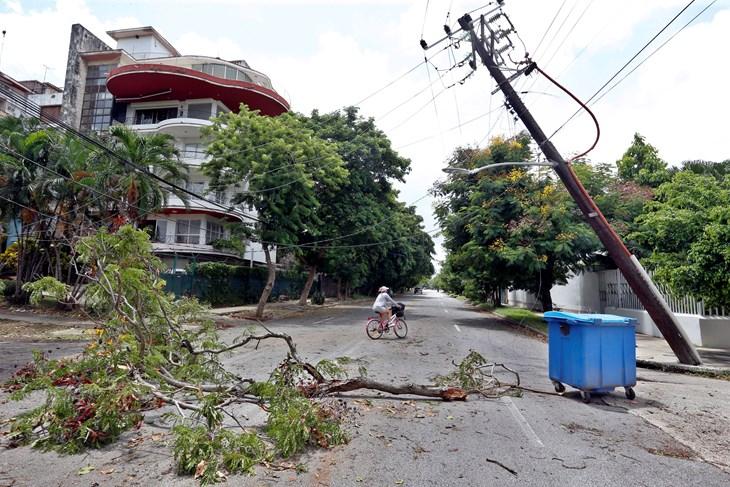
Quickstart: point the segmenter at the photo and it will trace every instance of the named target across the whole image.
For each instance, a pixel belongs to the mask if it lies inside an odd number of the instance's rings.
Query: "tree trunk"
[[[342,301],[343,300],[342,289],[342,281],[341,277],[338,277],[337,280],[337,297],[338,301]]]
[[[298,304],[304,307],[307,303],[307,300],[315,278],[317,269],[315,265],[309,266],[309,271],[308,276],[303,289],[300,296]]]
[[[553,307],[551,291],[554,279],[553,270],[553,263],[551,259],[548,259],[546,268],[540,271],[539,277],[540,281],[539,293],[538,297],[541,303],[543,312],[552,311]]]
[[[256,313],[256,318],[261,319],[263,316],[265,306],[272,292],[275,280],[276,270],[275,263],[272,262],[270,252],[268,245],[264,244],[263,248],[265,255],[268,273],[267,277],[267,281],[258,303]]]
[[[539,298],[542,306],[542,312],[552,311],[553,306],[550,289],[545,287],[541,290]]]

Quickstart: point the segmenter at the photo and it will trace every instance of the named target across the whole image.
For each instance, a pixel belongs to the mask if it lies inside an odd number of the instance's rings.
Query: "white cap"
[[[387,292],[389,288],[385,286],[381,286],[378,291],[379,293],[386,292]]]

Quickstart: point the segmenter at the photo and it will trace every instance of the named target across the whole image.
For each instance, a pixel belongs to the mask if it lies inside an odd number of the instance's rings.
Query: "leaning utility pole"
[[[504,62],[503,53],[513,46],[507,37],[511,30],[492,29],[484,15],[479,18],[480,36],[475,33],[473,19],[467,14],[459,19],[460,29],[468,35],[473,49],[479,56],[516,114],[521,120],[548,160],[556,163],[554,169],[589,223],[678,358],[682,364],[701,365],[701,359],[664,299],[636,257],[630,253],[586,191],[570,165],[564,159],[544,133],[509,82],[523,71],[519,71],[508,80],[500,67]],[[489,19],[493,20],[503,13]]]

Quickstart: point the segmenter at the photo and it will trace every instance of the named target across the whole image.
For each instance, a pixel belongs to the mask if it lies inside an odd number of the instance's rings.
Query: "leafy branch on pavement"
[[[341,403],[327,398],[336,393],[369,388],[393,394],[411,394],[453,400],[466,400],[467,393],[458,386],[396,385],[378,382],[364,377],[348,378],[343,366],[350,361],[341,359],[313,364],[302,359],[292,337],[265,328],[263,334],[247,328],[232,344],[222,342],[212,321],[206,318],[203,307],[194,299],[177,299],[163,292],[165,283],[160,277],[162,262],[153,255],[148,234],[128,225],[111,234],[104,231],[79,240],[73,251],[89,283],[85,301],[105,320],[96,327],[96,338],[77,359],[50,360],[39,354],[6,384],[14,399],[26,397],[31,391],[46,391],[46,402],[14,419],[8,437],[12,446],[26,444],[46,450],[74,453],[112,443],[126,431],[141,425],[144,411],[165,407],[165,417],[173,421],[173,450],[179,473],[192,474],[204,484],[224,480],[228,474],[251,473],[255,465],[272,466],[275,458],[287,458],[310,446],[328,448],[349,441],[342,425],[344,413]],[[287,344],[283,359],[265,380],[239,376],[224,365],[221,358],[242,347],[272,340]],[[63,297],[68,287],[48,276],[27,286],[35,300],[43,296]],[[256,405],[268,413],[265,429],[261,430],[244,425],[247,419],[240,408],[247,403]]]

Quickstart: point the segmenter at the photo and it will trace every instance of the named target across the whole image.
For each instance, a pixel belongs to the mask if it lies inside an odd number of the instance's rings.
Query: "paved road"
[[[627,409],[628,404],[620,392],[586,406],[573,392],[560,396],[529,393],[520,398],[474,399],[461,403],[446,403],[409,398],[398,399],[364,391],[350,394],[347,403],[357,407],[349,427],[353,439],[348,445],[304,455],[294,461],[308,464],[308,473],[262,473],[255,478],[231,478],[231,485],[373,486],[604,485],[724,486],[730,484],[730,476],[718,468],[695,458],[693,451]],[[310,361],[347,356],[365,365],[371,378],[399,382],[430,382],[434,376],[453,370],[452,360],[461,360],[472,348],[494,361],[502,362],[519,371],[524,386],[552,392],[546,369],[546,345],[452,298],[432,292],[404,298],[410,333],[404,341],[388,336],[374,342],[364,334],[364,319],[370,313],[367,306],[353,306],[269,324],[272,329],[294,335],[301,355]],[[19,485],[89,485],[96,481],[103,485],[196,485],[192,480],[174,476],[169,450],[161,446],[142,450],[118,447],[81,457],[29,454],[25,448],[4,452],[0,469],[13,477]],[[259,375],[277,365],[286,349],[281,344],[264,343],[257,349],[240,349],[227,361],[244,375]],[[649,407],[639,386],[631,408]],[[83,477],[75,475],[79,467],[94,464],[98,471]],[[106,476],[96,472],[114,465],[117,473]],[[252,423],[264,419],[253,410],[247,412]],[[231,339],[241,330],[234,328],[222,332]],[[24,465],[23,474],[15,476],[17,465]],[[156,425],[148,425],[142,430],[155,431]]]

